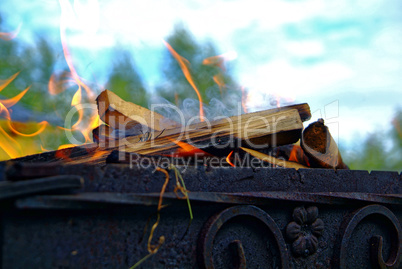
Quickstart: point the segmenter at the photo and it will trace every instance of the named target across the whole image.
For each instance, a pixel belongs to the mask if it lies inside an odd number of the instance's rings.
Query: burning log
[[[301,168],[310,168],[306,166],[295,162],[283,160],[276,158],[270,155],[267,155],[257,151],[250,149],[241,147],[241,151],[242,150],[247,153],[254,157],[255,157],[263,161],[271,164],[275,166],[278,166],[288,168],[293,168],[297,170]]]
[[[183,154],[187,150],[180,145],[190,144],[211,154],[220,156],[227,155],[229,149],[244,146],[254,148],[290,144],[299,140],[303,126],[302,121],[308,120],[311,116],[308,104],[302,104],[273,109],[226,118],[211,122],[202,122],[186,126],[181,126],[177,123],[157,113],[129,102],[124,101],[112,92],[105,90],[97,98],[99,113],[100,118],[109,125],[101,125],[93,131],[94,139],[102,149],[118,148],[125,151],[149,155],[171,155],[177,153]],[[134,130],[146,125],[150,131]]]
[[[275,148],[270,151],[270,154],[275,157],[279,157],[284,158],[289,161],[298,163],[305,166],[310,167],[310,162],[309,158],[298,144],[295,144],[291,145],[286,145],[280,146]]]
[[[147,127],[152,130],[160,131],[164,129],[168,129],[178,127],[179,124],[162,116],[162,115],[130,102],[125,101],[109,90],[105,90],[97,97],[98,112],[101,120],[103,121],[113,128],[123,130],[132,128],[140,124]]]
[[[319,167],[339,169],[348,169],[348,167],[343,161],[340,153],[336,143],[330,133],[327,126],[324,125],[324,119],[319,119],[319,120],[311,124],[304,130],[301,141],[301,146],[306,154],[309,158],[310,163],[311,167]]]
[[[161,154],[170,154],[180,148],[177,142],[181,141],[192,145],[209,153],[217,156],[227,153],[228,149],[235,148],[244,145],[248,147],[259,148],[265,148],[271,146],[294,143],[300,139],[301,133],[303,126],[297,109],[291,109],[272,113],[270,110],[240,115],[227,118],[209,123],[204,122],[181,128],[167,130],[162,133],[145,135],[152,138],[144,142],[142,139],[144,135],[128,137],[125,140],[125,148],[120,148],[120,150],[148,155]]]

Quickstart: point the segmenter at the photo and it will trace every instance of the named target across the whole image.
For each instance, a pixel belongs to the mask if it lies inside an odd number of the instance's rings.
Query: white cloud
[[[247,86],[251,91],[255,91],[276,94],[286,97],[301,98],[299,97],[311,98],[322,89],[330,86],[340,81],[350,78],[355,73],[348,66],[335,61],[331,62],[325,62],[307,67],[303,66],[294,66],[289,61],[283,60],[275,60],[259,66],[249,68],[253,70],[252,72],[244,73],[239,74],[241,84]]]
[[[323,55],[325,51],[325,47],[322,41],[316,40],[302,40],[300,41],[289,41],[284,44],[284,46],[288,53],[289,53],[293,56],[312,57],[316,57],[321,56]]]

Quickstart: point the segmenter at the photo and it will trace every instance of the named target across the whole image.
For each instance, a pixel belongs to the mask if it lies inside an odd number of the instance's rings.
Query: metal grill
[[[175,182],[169,182],[164,196],[159,225],[154,234],[154,242],[162,235],[167,239],[157,253],[143,263],[140,268],[400,268],[402,233],[400,224],[402,219],[402,176],[395,172],[377,172],[319,169],[273,169],[187,167],[184,171],[180,166],[192,206],[194,218],[190,225],[186,200],[180,199],[173,193]],[[147,255],[147,242],[151,225],[156,221],[156,210],[161,189],[165,179],[162,173],[154,172],[154,167],[142,169],[124,164],[98,164],[64,165],[60,163],[29,162],[30,158],[0,165],[2,177],[0,188],[1,209],[1,268],[128,268]]]

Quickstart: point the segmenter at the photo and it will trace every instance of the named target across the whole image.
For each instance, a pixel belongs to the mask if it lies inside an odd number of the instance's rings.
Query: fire
[[[217,73],[219,74],[213,76],[214,83],[215,82],[219,87],[220,93],[222,97],[223,95],[222,89],[226,86],[222,73],[226,72],[225,62],[237,58],[237,53],[235,52],[230,52],[223,54],[206,58],[201,62],[205,65],[209,65],[219,67],[217,68],[221,69],[221,73]]]
[[[19,131],[16,125],[23,126],[25,125],[21,123],[18,124],[12,121],[9,109],[19,102],[30,88],[30,86],[25,89],[25,90],[13,97],[5,100],[0,100],[0,114],[5,120],[5,125],[0,126],[0,147],[5,153],[9,158],[17,158],[23,156],[27,152],[32,152],[33,147],[22,147],[19,142],[24,137],[34,137],[38,135],[43,132],[47,125],[46,121],[34,125],[38,125],[38,130],[28,134],[23,133]],[[0,92],[7,86],[18,76],[19,72],[4,80],[0,80]]]
[[[214,75],[213,78],[214,82],[219,86],[220,93],[222,98],[223,94],[222,89],[226,86],[224,82],[224,80],[222,74],[216,74],[218,75]]]
[[[195,91],[198,97],[199,101],[199,109],[200,121],[203,122],[204,120],[203,101],[201,96],[192,78],[189,68],[189,64],[188,60],[183,57],[176,52],[170,45],[170,44],[165,41],[163,41],[165,45],[176,60],[178,62],[181,69],[187,80],[192,87]]]
[[[206,65],[212,65],[218,67],[224,72],[226,71],[225,62],[233,60],[237,58],[237,53],[233,51],[219,55],[210,57],[209,57],[203,60],[203,64]]]
[[[59,94],[64,91],[75,82],[70,73],[71,72],[63,71],[60,76],[57,76],[56,73],[53,73],[50,78],[48,84],[48,90],[51,95],[55,95]]]
[[[242,95],[241,99],[241,103],[244,113],[248,113],[248,110],[246,105],[247,101],[247,97],[249,96],[246,96],[244,87],[242,85],[241,89]]]
[[[20,72],[18,72],[16,73],[8,78],[9,79],[4,80],[0,80],[0,91],[1,91],[6,87],[18,76]]]
[[[169,138],[169,139],[180,147],[172,154],[166,156],[177,157],[192,157],[196,155],[201,156],[210,156],[210,154],[196,147],[185,142],[179,141],[172,139]]]
[[[291,161],[296,162],[302,164],[306,164],[304,165],[310,166],[307,156],[304,153],[303,149],[298,145],[293,145],[293,147],[290,153],[289,158],[288,160]]]
[[[12,98],[5,100],[1,100],[1,105],[7,108],[14,106],[20,99],[24,96],[31,86],[28,86],[26,89],[19,94]]]
[[[36,131],[30,134],[25,134],[20,132],[14,128],[12,121],[9,121],[7,122],[9,127],[12,132],[20,136],[27,137],[33,137],[38,135],[42,133],[46,128],[48,124],[48,123],[46,120],[36,124],[39,126],[39,129]]]
[[[93,110],[91,115],[89,117],[89,122],[83,122],[84,118],[84,111],[82,106],[83,102],[83,98],[82,91],[84,90],[88,99],[93,100],[95,96],[94,92],[84,81],[79,75],[74,66],[72,56],[68,47],[67,36],[66,34],[67,24],[75,19],[68,16],[68,10],[72,10],[71,4],[67,1],[60,0],[62,11],[60,26],[60,36],[65,60],[70,71],[69,73],[63,73],[60,80],[57,79],[55,74],[52,75],[48,84],[49,94],[55,95],[65,90],[70,83],[73,82],[78,86],[78,88],[73,97],[71,102],[71,106],[76,108],[78,112],[78,120],[72,125],[71,129],[61,128],[70,131],[79,130],[82,134],[84,136],[85,142],[91,141],[90,135],[91,135],[93,129],[99,126],[99,117],[96,110]]]
[[[48,86],[49,94],[56,95],[61,93],[71,87],[77,87],[76,91],[71,101],[71,106],[77,108],[78,120],[72,125],[71,129],[67,129],[60,126],[56,127],[52,127],[47,121],[43,121],[34,123],[25,123],[13,121],[10,108],[17,104],[25,95],[29,91],[30,87],[28,87],[14,97],[0,101],[0,114],[2,118],[0,121],[0,158],[15,158],[48,150],[46,148],[38,138],[45,140],[42,135],[48,127],[55,131],[59,129],[71,131],[77,131],[81,132],[86,142],[91,141],[91,134],[92,130],[99,125],[99,117],[95,108],[87,118],[84,114],[84,104],[88,99],[92,101],[95,97],[95,93],[79,75],[73,64],[73,59],[67,44],[67,36],[66,32],[68,23],[72,21],[66,14],[72,9],[71,5],[68,1],[60,0],[62,12],[60,27],[60,36],[65,60],[69,70],[58,74],[55,71],[49,79]],[[0,81],[0,91],[4,90],[9,84],[15,80],[19,73],[19,71],[11,76]],[[8,33],[0,33],[0,39],[10,40],[18,35],[21,28],[21,23],[15,31]],[[64,154],[60,149],[75,146],[75,144],[66,144],[59,147],[59,153]]]
[[[14,139],[1,127],[0,128],[0,139],[1,143],[0,146],[3,151],[11,158],[17,158],[21,156],[22,156],[22,149],[18,142]]]
[[[226,159],[227,163],[229,163],[232,167],[236,167],[235,166],[230,160],[231,157],[234,151],[231,151],[228,155]]]
[[[0,32],[0,39],[2,39],[8,41],[9,41],[15,38],[19,34],[22,24],[23,23],[20,23],[17,28],[17,29],[11,32]]]

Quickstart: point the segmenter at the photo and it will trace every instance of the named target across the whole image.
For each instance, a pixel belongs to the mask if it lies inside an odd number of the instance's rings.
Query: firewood
[[[139,124],[147,127],[152,130],[160,131],[164,129],[168,129],[178,127],[179,124],[171,120],[164,117],[160,114],[140,106],[130,102],[125,101],[109,90],[105,90],[97,97],[98,112],[101,120],[108,124],[110,126],[115,129],[129,129]]]
[[[279,166],[287,168],[293,168],[297,170],[301,168],[310,168],[308,167],[298,163],[279,159],[269,155],[247,148],[241,147],[240,149],[254,157],[255,157],[263,161],[271,164],[277,166]]]
[[[298,163],[308,167],[310,166],[310,162],[309,157],[304,151],[298,143],[295,144],[279,146],[273,149],[270,152],[271,155],[278,158],[279,157],[284,158],[289,161]]]
[[[100,142],[111,139],[114,139],[117,138],[113,136],[113,129],[107,125],[103,124],[100,124],[99,126],[92,130],[92,133],[94,142],[100,143]]]
[[[273,113],[269,110],[235,116],[208,123],[204,122],[181,128],[167,130],[158,134],[154,131],[152,135],[145,135],[129,137],[125,139],[125,146],[119,149],[128,152],[135,152],[140,154],[153,155],[170,154],[180,147],[178,144],[171,141],[180,141],[188,143],[213,155],[219,156],[221,152],[226,152],[228,148],[235,148],[241,146],[245,146],[253,148],[264,148],[272,146],[294,143],[300,139],[301,133],[303,126],[297,109],[291,109]]]
[[[343,161],[340,153],[336,143],[330,133],[327,126],[324,125],[324,119],[320,119],[315,122],[310,124],[303,132],[301,142],[301,146],[306,154],[308,155],[311,167],[318,167],[340,169],[348,169],[348,167]]]

